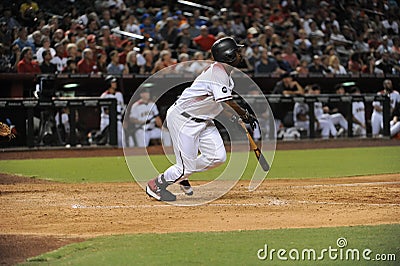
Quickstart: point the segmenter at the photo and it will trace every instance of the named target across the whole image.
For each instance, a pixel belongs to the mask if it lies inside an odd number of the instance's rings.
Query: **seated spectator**
[[[137,54],[136,51],[130,51],[127,55],[126,62],[128,69],[128,73],[133,74],[139,74],[140,70],[140,66],[138,64]]]
[[[21,59],[21,50],[20,50],[18,45],[16,44],[15,44],[11,46],[11,53],[10,57],[11,69],[12,72],[17,72],[18,64]]]
[[[203,52],[196,52],[194,55],[193,60],[194,60],[189,67],[188,71],[192,73],[199,74],[209,65],[205,60],[204,62],[204,57]]]
[[[247,30],[243,22],[243,17],[238,14],[233,15],[233,19],[230,23],[230,28],[231,34],[235,36],[240,39],[244,39],[246,36]]]
[[[55,45],[55,47],[56,55],[51,59],[51,63],[55,64],[57,66],[57,70],[60,74],[65,67],[66,67],[66,63],[67,59],[64,55],[65,50],[64,45],[60,42]]]
[[[348,62],[348,71],[351,73],[357,74],[361,72],[362,71],[363,63],[360,57],[360,54],[356,52],[355,52],[350,55],[350,59]]]
[[[42,43],[42,47],[39,48],[36,53],[36,58],[39,64],[43,62],[42,53],[46,50],[50,50],[50,52],[53,58],[56,54],[56,50],[51,47],[50,46],[51,43],[49,37],[45,36],[42,36],[41,43]]]
[[[308,65],[309,74],[310,73],[318,73],[323,74],[331,72],[322,64],[321,57],[317,55],[314,55],[312,63]]]
[[[6,55],[5,50],[5,49],[2,43],[0,43],[0,73],[4,73],[11,72],[13,71],[13,67],[12,65],[10,56]]]
[[[97,54],[96,63],[98,73],[107,73],[107,69],[108,63],[107,65],[108,58],[106,53],[104,52]]]
[[[166,21],[166,24],[161,28],[159,32],[161,37],[162,37],[162,40],[166,40],[169,43],[173,44],[177,38],[177,37],[179,33],[178,29],[176,28],[175,21],[172,17],[168,17]]]
[[[312,55],[310,49],[307,49],[305,42],[303,41],[304,42],[300,42],[299,46],[297,47],[296,54],[299,61],[298,65],[300,62],[300,60],[304,60],[311,64],[312,60]]]
[[[300,61],[296,54],[293,50],[293,46],[290,44],[288,44],[284,46],[284,49],[282,54],[282,58],[287,61],[290,65],[292,69],[297,69],[295,68],[299,65]]]
[[[398,21],[394,15],[389,15],[387,18],[381,21],[381,25],[380,25],[384,32],[391,35],[398,35],[399,33],[399,28]]]
[[[126,25],[124,30],[134,34],[141,35],[140,27],[139,26],[136,17],[132,14],[130,14],[127,19],[127,25]]]
[[[386,51],[391,51],[392,45],[392,41],[390,40],[389,39],[387,35],[384,35],[382,38],[382,40],[380,44],[376,50],[376,52],[381,53],[379,54],[383,54]]]
[[[178,62],[181,63],[187,62],[184,64],[178,64],[175,68],[176,73],[180,73],[182,74],[187,73],[191,73],[188,67],[190,66],[189,59],[190,58],[188,54],[186,53],[180,53],[178,57]]]
[[[210,34],[209,34],[207,25],[206,27],[204,24],[200,29],[200,35],[196,37],[193,40],[193,46],[203,51],[209,51],[216,40],[214,35]]]
[[[196,24],[196,19],[192,16],[191,18],[190,16],[188,22],[189,26],[188,31],[191,37],[191,39],[195,38],[196,36],[200,35],[200,29]]]
[[[289,63],[285,60],[284,60],[282,56],[282,52],[280,50],[276,50],[274,53],[274,56],[279,68],[286,72],[292,72],[293,70]]]
[[[57,71],[57,67],[55,64],[51,63],[52,57],[50,50],[45,50],[42,52],[42,56],[43,60],[40,66],[41,73],[46,74],[55,74]]]
[[[361,72],[367,74],[375,74],[382,75],[383,73],[384,72],[380,69],[376,67],[376,63],[375,57],[371,56],[368,56],[366,64],[363,65],[362,68]]]
[[[76,74],[78,73],[77,64],[75,60],[71,58],[68,58],[67,60],[67,64],[65,68],[63,69],[62,73],[65,74]]]
[[[108,26],[110,28],[114,28],[118,26],[118,24],[116,20],[111,18],[110,11],[109,9],[104,9],[102,13],[102,19],[100,21],[100,26]],[[140,35],[140,31],[139,29],[139,33]],[[125,28],[124,30],[126,30]]]
[[[151,50],[147,50],[143,52],[143,56],[145,60],[145,63],[142,67],[141,65],[140,74],[152,74],[152,70],[154,69],[153,54]]]
[[[20,73],[25,73],[40,74],[41,72],[40,67],[37,61],[33,59],[33,53],[32,48],[27,46],[22,49],[21,54],[21,58],[22,58],[18,63],[17,68],[17,72]]]
[[[81,58],[78,54],[78,48],[76,44],[74,43],[68,43],[66,47],[66,57],[75,61],[76,62],[78,62]]]
[[[331,55],[329,58],[329,70],[334,74],[347,74],[347,72],[344,66],[340,64],[339,58],[335,55]]]
[[[109,55],[110,60],[111,60],[107,67],[107,74],[119,76],[120,75],[129,73],[129,70],[126,64],[120,64],[119,61],[118,51],[116,50],[112,51],[111,51]]]
[[[268,51],[265,49],[262,50],[260,60],[256,61],[255,66],[255,74],[268,73],[272,74],[273,73],[283,73],[284,71],[280,69],[275,59],[270,57],[268,54]]]
[[[22,50],[25,47],[30,47],[32,50],[32,52],[36,52],[34,44],[29,41],[27,37],[28,32],[26,27],[22,27],[18,29],[18,38],[13,41],[13,44],[17,44],[22,52]]]
[[[221,22],[222,20],[222,18],[217,17],[219,16],[214,15],[211,19],[212,24],[209,28],[209,33],[215,36],[218,35],[219,32],[225,32],[225,30]]]
[[[162,69],[169,67],[176,64],[177,62],[177,60],[172,58],[171,56],[171,52],[167,50],[162,50],[160,53],[160,57],[157,61],[154,66],[154,70],[153,68],[152,73],[153,74],[157,72]]]
[[[180,45],[186,45],[188,48],[193,46],[192,42],[192,38],[189,31],[190,25],[186,23],[184,25],[183,23],[180,27],[181,32],[178,34],[176,39],[172,47],[173,49],[177,49]]]
[[[258,60],[260,60],[261,54],[261,49],[259,43],[252,43],[250,47],[246,50],[245,58],[248,58],[249,65],[250,71],[254,71],[255,65]],[[247,52],[248,50],[249,49],[252,51],[248,52]]]
[[[390,59],[390,55],[389,51],[385,50],[382,55],[382,57],[375,62],[376,68],[377,68],[383,71],[384,74],[392,74],[393,72],[393,68],[394,66],[391,60]]]
[[[295,71],[300,75],[303,76],[307,76],[309,73],[308,67],[308,63],[307,60],[303,60],[305,59],[301,60],[299,65],[296,69]]]
[[[126,64],[126,57],[129,52],[132,51],[133,46],[133,42],[129,40],[125,40],[121,42],[121,45],[122,51],[118,54],[119,58],[119,63],[122,64]]]
[[[93,57],[93,51],[89,48],[87,48],[83,50],[82,55],[82,59],[78,62],[77,67],[78,65],[78,72],[82,74],[84,74],[97,73],[98,71],[97,67],[96,62]]]
[[[306,47],[309,48],[311,45],[311,43],[309,39],[308,40],[308,35],[304,29],[299,29],[298,34],[299,38],[294,41],[294,45],[298,47],[301,42],[305,42]]]
[[[42,45],[41,39],[42,35],[40,31],[38,30],[37,30],[32,33],[33,34],[28,35],[28,41],[32,43],[34,45],[35,49],[36,52]]]
[[[62,29],[56,28],[56,30],[55,30],[51,39],[52,41],[52,43],[55,47],[55,44],[60,43],[61,43],[64,38],[64,31]]]
[[[142,20],[142,24],[139,25],[141,32],[142,35],[146,37],[155,38],[155,26],[151,19],[150,15],[146,13],[146,14],[143,15]]]

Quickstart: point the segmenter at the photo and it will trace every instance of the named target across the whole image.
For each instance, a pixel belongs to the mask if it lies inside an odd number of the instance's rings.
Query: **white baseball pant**
[[[371,116],[371,120],[372,134],[373,136],[377,136],[382,128],[383,128],[383,114],[374,110]]]
[[[176,163],[167,169],[164,173],[164,177],[167,182],[175,182],[180,179],[188,178],[192,173],[205,171],[206,170],[217,166],[225,162],[226,158],[226,153],[223,141],[217,129],[212,121],[202,122],[197,122],[181,115],[182,110],[175,106],[171,106],[167,112],[167,124],[171,137],[176,159]]]

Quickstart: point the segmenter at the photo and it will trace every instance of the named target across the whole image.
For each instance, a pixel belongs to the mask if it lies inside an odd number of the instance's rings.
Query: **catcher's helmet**
[[[112,82],[117,82],[117,78],[112,75],[107,75],[109,76],[106,76],[105,80],[107,84],[108,87],[110,87]]]
[[[218,40],[214,43],[211,49],[211,51],[215,61],[231,64],[235,61],[237,56],[236,51],[243,46],[236,43],[236,41],[231,37],[226,37]]]

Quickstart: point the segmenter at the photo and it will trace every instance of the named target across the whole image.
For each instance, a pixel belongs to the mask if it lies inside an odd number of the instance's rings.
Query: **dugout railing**
[[[112,147],[117,145],[117,104],[116,99],[110,98],[88,97],[61,97],[48,100],[41,100],[34,98],[0,98],[0,104],[1,116],[7,115],[17,126],[18,133],[17,138],[20,141],[19,144],[30,148],[41,145],[41,142],[35,141],[34,126],[34,116],[38,116],[38,113],[49,112],[54,117],[55,114],[63,108],[69,108],[69,115],[70,135],[69,144],[74,147],[77,143],[76,130],[76,111],[83,108],[100,108],[105,107],[109,109],[109,143]],[[100,120],[99,116],[92,115],[89,119],[94,120]],[[42,115],[40,119],[44,119]]]
[[[286,114],[293,110],[293,106],[296,102],[305,103],[309,106],[309,113],[308,113],[310,121],[309,126],[309,138],[313,139],[316,137],[315,122],[316,120],[314,112],[314,103],[321,102],[323,105],[328,104],[332,104],[343,103],[345,107],[346,113],[345,117],[348,123],[347,137],[353,137],[353,127],[352,102],[363,101],[366,108],[366,121],[369,122],[372,111],[372,103],[375,101],[381,102],[383,107],[383,124],[382,135],[385,137],[390,137],[390,98],[386,95],[371,94],[349,95],[342,95],[322,94],[317,96],[313,95],[307,96],[292,96],[274,95],[270,95],[261,95],[257,96],[251,95],[240,97],[236,95],[236,100],[249,102],[250,99],[252,104],[257,104],[257,101],[264,103],[264,97],[267,99],[274,116],[278,113]],[[247,105],[244,102],[243,105]],[[367,130],[368,133],[371,130]]]

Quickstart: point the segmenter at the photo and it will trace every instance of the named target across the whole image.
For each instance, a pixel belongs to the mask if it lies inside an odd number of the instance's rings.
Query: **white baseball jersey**
[[[356,119],[360,122],[365,125],[365,107],[364,102],[360,101],[357,101],[352,103],[352,113],[355,118]]]
[[[155,128],[155,119],[153,119],[159,115],[159,113],[158,108],[154,102],[150,101],[147,103],[142,100],[138,100],[132,105],[129,117],[132,118],[136,119],[144,123],[148,120],[151,120],[145,125],[143,125],[145,128],[147,130]]]
[[[323,107],[322,103],[320,102],[315,102],[314,105],[314,112],[316,119],[321,119],[324,114]]]
[[[109,93],[107,89],[101,96],[101,98],[115,98],[117,101],[117,118],[121,121],[122,113],[124,110],[125,104],[124,106],[124,101],[122,93],[118,91],[113,94]],[[101,117],[103,119],[109,119],[109,115],[105,112],[105,108],[102,108]]]
[[[309,118],[308,114],[309,110],[309,106],[305,103],[302,103],[296,102],[294,106],[293,113],[293,118],[294,122],[299,122],[297,121],[297,117],[300,113],[302,115],[306,115],[307,117],[307,121]]]
[[[182,110],[183,110],[192,116],[197,118],[208,119],[214,119],[223,109],[221,102],[232,99],[232,92],[234,85],[232,78],[227,73],[222,64],[216,62],[213,63],[198,76],[190,87],[185,89],[181,96],[176,103],[177,107]]]
[[[400,95],[398,91],[394,90],[389,94],[390,101],[390,105],[391,109],[395,109],[394,108],[396,104],[396,103],[400,102]],[[379,107],[383,108],[382,102],[378,101],[374,101],[372,105],[375,107],[376,106],[381,106]],[[382,91],[377,93],[378,95],[382,95],[384,92]],[[375,110],[374,110],[375,112],[377,111]]]
[[[101,98],[113,98],[117,99],[117,136],[118,146],[122,148],[122,123],[121,121],[123,112],[125,107],[122,93],[118,91],[114,94],[109,93],[107,89],[101,96]],[[109,114],[105,112],[106,107],[102,107],[101,112],[100,127],[100,131],[103,131],[109,124]]]

